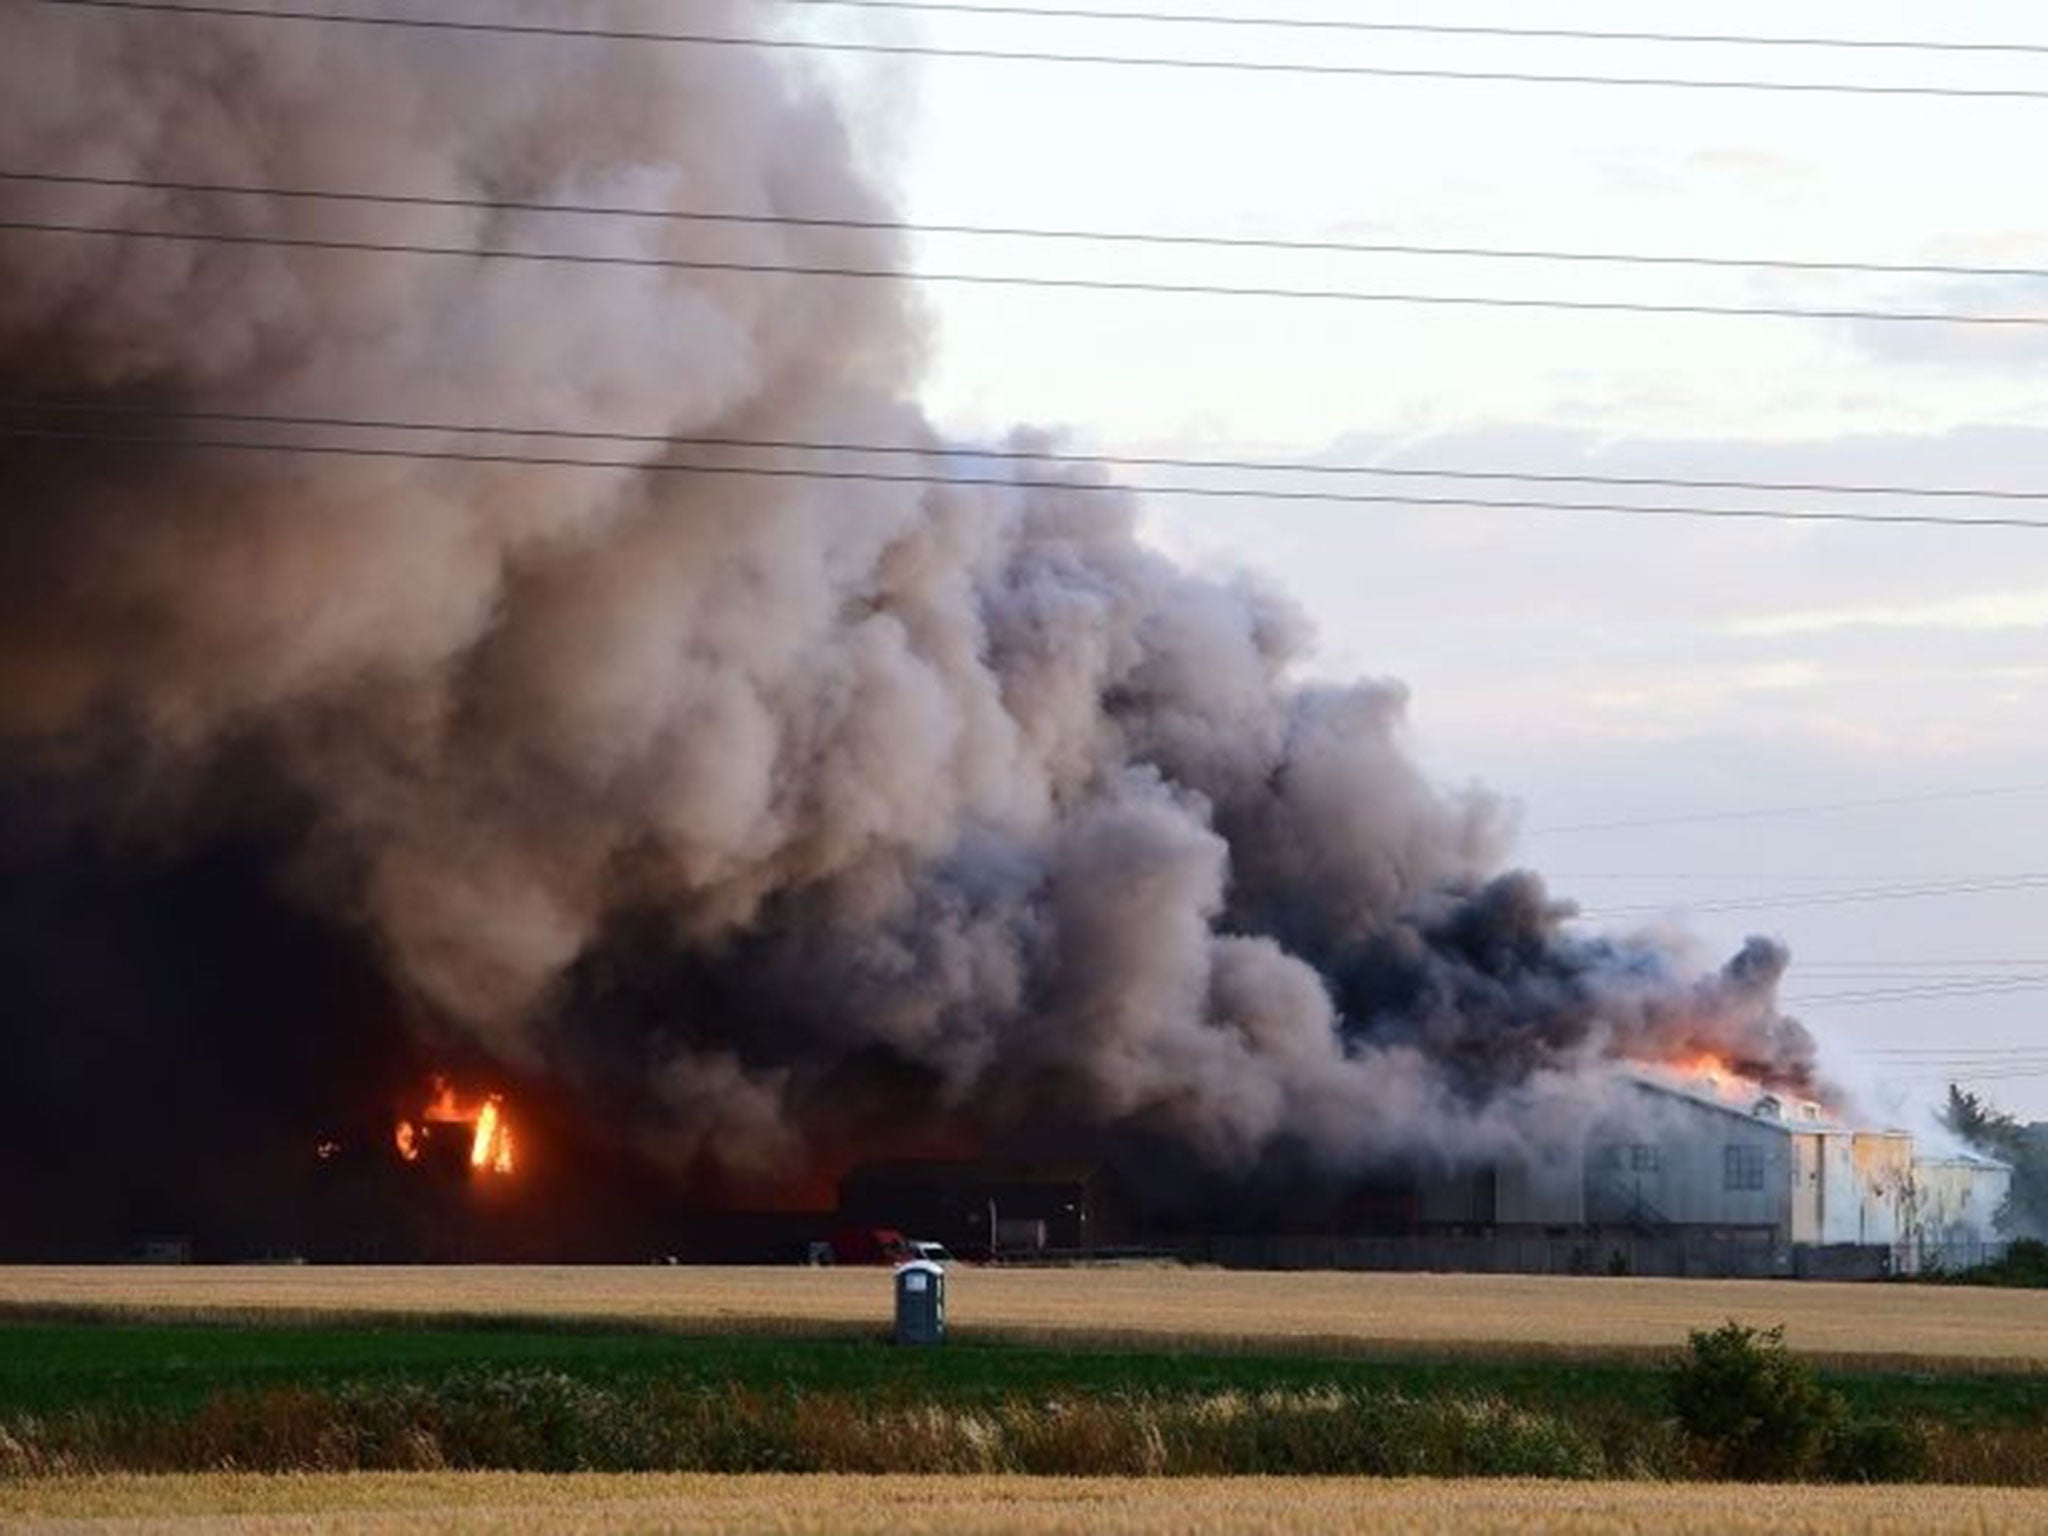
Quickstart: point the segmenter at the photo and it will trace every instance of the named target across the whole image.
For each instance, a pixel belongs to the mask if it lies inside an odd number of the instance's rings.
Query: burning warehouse
[[[904,267],[890,212],[823,87],[764,52],[654,48],[578,51],[508,92],[497,54],[344,28],[25,8],[0,59],[0,134],[94,171],[94,184],[0,183],[6,554],[0,573],[0,1187],[23,1193],[0,1232],[11,1256],[119,1253],[142,1231],[193,1231],[209,1257],[307,1245],[306,1212],[344,1207],[348,1231],[418,1231],[419,1164],[454,1163],[456,1198],[493,1210],[495,1252],[658,1252],[682,1207],[817,1206],[855,1163],[931,1152],[1112,1166],[1150,1219],[1194,1223],[1255,1198],[1284,1214],[1389,1165],[1493,1165],[1624,1065],[1716,1054],[1786,1101],[1825,1092],[1812,1039],[1775,1002],[1787,952],[1760,939],[1715,969],[1660,935],[1589,936],[1511,851],[1512,809],[1484,792],[1435,786],[1406,752],[1400,684],[1304,681],[1304,619],[1261,582],[1186,571],[1138,537],[1139,506],[1092,468],[1031,462],[1025,438],[966,476],[915,400],[921,324],[907,279],[822,285],[785,267]],[[550,203],[751,209],[792,220],[723,230],[717,269],[684,219],[615,220],[601,280],[573,265],[395,254],[375,244],[501,245]],[[248,192],[273,177],[488,209],[474,219]],[[873,444],[927,475],[815,474],[786,445]],[[393,1094],[455,1060],[464,1096],[446,1109]],[[84,223],[167,231],[146,242],[27,228]],[[342,217],[371,221],[364,250],[331,250]],[[748,458],[686,456],[708,440],[763,445]]]
[[[1110,1170],[1079,1164],[1016,1165],[972,1160],[906,1160],[862,1165],[841,1182],[840,1221],[940,1240],[957,1252],[1024,1258],[1131,1246],[1251,1266],[1583,1269],[1590,1264],[1637,1273],[1866,1277],[1976,1262],[1996,1251],[1995,1216],[2009,1191],[2010,1168],[1979,1155],[1919,1148],[1907,1132],[1856,1125],[1810,1099],[1763,1091],[1712,1066],[1620,1072],[1585,1115],[1554,1119],[1546,1139],[1504,1148],[1483,1159],[1428,1157],[1383,1165],[1320,1205],[1257,1203],[1234,1210],[1213,1198],[1188,1221],[1130,1225]]]
[[[1994,1240],[1994,1215],[2007,1194],[2011,1170],[1991,1159],[1917,1151],[1910,1133],[1848,1124],[1813,1101],[1756,1091],[1726,1078],[1634,1076],[1583,1133],[1538,1149],[1531,1156],[1426,1174],[1417,1185],[1420,1225],[1439,1232],[1485,1232],[1503,1239],[1502,1254],[1556,1264],[1551,1237],[1562,1233],[1567,1261],[1592,1245],[1637,1271],[1864,1275],[1908,1273],[1953,1259],[1975,1262]]]

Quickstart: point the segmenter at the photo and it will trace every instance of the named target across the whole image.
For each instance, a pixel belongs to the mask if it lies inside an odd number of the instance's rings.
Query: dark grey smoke
[[[7,438],[0,557],[0,743],[9,807],[71,829],[16,868],[44,878],[77,848],[143,869],[254,846],[274,899],[322,920],[422,1047],[477,1051],[631,1132],[671,1168],[771,1184],[866,1147],[1167,1147],[1190,1165],[1236,1174],[1277,1149],[1334,1168],[1421,1148],[1480,1150],[1569,1114],[1616,1058],[1718,1052],[1778,1084],[1811,1080],[1812,1042],[1772,1002],[1784,954],[1761,942],[1704,978],[1652,942],[1576,938],[1535,876],[1503,872],[1510,818],[1485,794],[1434,789],[1403,752],[1398,684],[1300,685],[1303,620],[1271,590],[1190,576],[1139,542],[1129,501],[1097,490],[923,487],[319,457]],[[922,341],[909,285],[13,234],[0,236],[0,374],[12,424],[85,424],[50,403],[609,427],[651,433],[933,443],[914,403]],[[856,217],[886,214],[827,91],[795,67],[741,51],[511,40],[17,7],[0,58],[0,133],[15,164],[180,180]],[[5,217],[857,265],[901,264],[888,235],[637,223],[4,184]],[[10,1047],[49,1083],[63,1041],[23,1013]],[[385,1048],[382,1017],[323,1025],[328,1052]],[[192,1056],[227,1048],[189,1008],[157,1015]],[[552,20],[621,19],[615,6],[499,7]],[[253,430],[159,419],[148,431],[247,438]],[[347,441],[432,448],[477,442],[381,433]]]

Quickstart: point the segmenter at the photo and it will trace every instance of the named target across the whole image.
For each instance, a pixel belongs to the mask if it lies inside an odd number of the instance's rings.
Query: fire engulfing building
[[[1852,1124],[1813,1101],[1763,1090],[1737,1077],[1697,1074],[1622,1077],[1604,1109],[1510,1155],[1379,1168],[1317,1217],[1244,1208],[1162,1227],[1128,1208],[1112,1170],[1085,1165],[1019,1165],[976,1160],[878,1162],[856,1167],[841,1183],[840,1219],[936,1240],[964,1253],[1096,1250],[1125,1245],[1242,1267],[1479,1270],[1865,1278],[1980,1262],[1999,1251],[1994,1222],[2012,1179],[2007,1165],[1964,1151],[1922,1148],[1907,1131]]]
[[[1268,1260],[1371,1267],[1593,1269],[1645,1273],[1871,1276],[1981,1260],[1995,1250],[1994,1216],[2009,1190],[2010,1168],[1970,1152],[1920,1150],[1909,1132],[1847,1124],[1813,1102],[1709,1080],[1695,1084],[1643,1077],[1627,1080],[1606,1112],[1587,1121],[1582,1136],[1555,1138],[1518,1156],[1423,1168],[1416,1172],[1408,1233],[1319,1244],[1296,1241],[1269,1247]]]
[[[1312,625],[1266,582],[1183,567],[1142,537],[1144,506],[1107,466],[1044,463],[1030,433],[954,442],[919,409],[927,322],[887,188],[831,92],[767,50],[622,49],[518,77],[483,49],[395,48],[368,28],[251,28],[239,17],[13,6],[0,59],[0,143],[62,145],[103,184],[0,180],[0,224],[43,228],[154,217],[161,145],[193,183],[248,181],[250,165],[319,166],[335,186],[427,186],[484,204],[586,201],[600,189],[676,214],[710,186],[735,208],[854,210],[854,228],[783,222],[753,235],[778,260],[747,276],[687,267],[672,219],[633,221],[654,271],[573,285],[538,263],[489,262],[490,281],[446,281],[447,266],[334,250],[322,203],[248,192],[262,241],[0,241],[0,356],[12,426],[0,436],[0,980],[0,1259],[112,1258],[156,1233],[189,1236],[194,1257],[569,1258],[745,1251],[859,1160],[942,1146],[989,1159],[1081,1155],[1116,1168],[1145,1219],[1199,1232],[1417,1230],[1414,1167],[1432,1151],[1468,1169],[1510,1145],[1548,1145],[1531,1084],[1591,1091],[1615,1062],[1719,1059],[1788,1096],[1826,1091],[1816,1041],[1777,1002],[1790,951],[1759,936],[1714,968],[1676,934],[1598,931],[1515,854],[1512,804],[1425,770],[1409,749],[1402,684],[1311,675]],[[310,442],[311,423],[448,420],[649,423],[652,432],[569,475],[558,464]],[[974,475],[673,474],[663,444],[739,437],[975,460]],[[1562,1165],[1447,1177],[1485,1226],[1524,1231],[1610,1219],[1570,1155]],[[1739,1142],[1786,1156],[1784,1199],[1713,1185],[1716,1222],[1792,1237],[1798,1133],[1761,1125]],[[1031,1182],[1001,1183],[945,1210],[1044,1225],[1046,1245],[1101,1245]],[[1623,1209],[1625,1232],[1687,1211],[1677,1150]],[[198,426],[317,412],[249,454]],[[819,290],[792,273],[852,262],[877,280]]]

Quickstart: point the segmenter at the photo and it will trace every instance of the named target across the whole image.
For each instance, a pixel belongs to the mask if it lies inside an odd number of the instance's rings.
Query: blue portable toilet
[[[916,1260],[899,1265],[894,1272],[896,1310],[894,1340],[897,1344],[932,1345],[943,1343],[945,1336],[945,1294],[946,1272],[940,1264],[926,1260]]]

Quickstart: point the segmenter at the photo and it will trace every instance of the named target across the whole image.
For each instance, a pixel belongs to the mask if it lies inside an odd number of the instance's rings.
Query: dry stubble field
[[[948,1296],[950,1324],[958,1334],[1094,1343],[1198,1343],[1207,1347],[1383,1348],[1490,1354],[1633,1353],[1681,1346],[1688,1331],[1731,1318],[1762,1326],[1784,1323],[1793,1348],[1837,1363],[1904,1364],[1917,1360],[1984,1369],[2036,1370],[2048,1365],[2048,1292],[1959,1287],[1424,1274],[1271,1273],[1136,1267],[1062,1270],[956,1268]],[[890,1305],[887,1275],[880,1269],[472,1267],[428,1268],[284,1267],[27,1267],[0,1270],[0,1305],[116,1308],[161,1315],[453,1314],[625,1320],[688,1331],[864,1329],[885,1327]]]
[[[424,1533],[741,1532],[910,1536],[1053,1536],[1057,1533],[1257,1533],[1326,1530],[1429,1533],[1564,1532],[1585,1536],[1655,1531],[1686,1536],[1759,1533],[2023,1533],[2048,1527],[2048,1496],[2033,1491],[1930,1487],[1897,1488],[1263,1478],[1145,1480],[972,1477],[612,1476],[485,1473],[260,1477],[228,1475],[90,1478],[0,1486],[0,1531],[355,1532],[418,1536]]]

